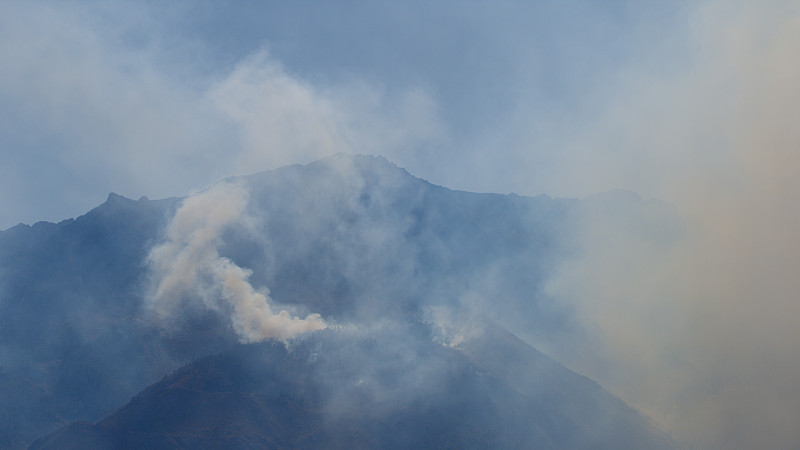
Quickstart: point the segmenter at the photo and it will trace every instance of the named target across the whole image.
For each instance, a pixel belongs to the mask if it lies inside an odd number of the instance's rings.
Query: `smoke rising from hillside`
[[[246,224],[245,208],[247,204],[247,192],[240,186],[233,184],[220,184],[209,190],[188,198],[177,211],[168,228],[166,242],[152,249],[149,258],[156,288],[146,307],[164,323],[174,316],[182,313],[181,308],[188,306],[196,307],[199,300],[205,308],[230,315],[231,324],[242,342],[257,342],[272,338],[284,340],[305,332],[322,329],[327,326],[319,314],[311,314],[303,319],[291,315],[287,310],[273,311],[273,302],[266,287],[257,291],[248,281],[253,271],[240,267],[228,258],[221,256],[218,251],[223,232],[230,226]]]

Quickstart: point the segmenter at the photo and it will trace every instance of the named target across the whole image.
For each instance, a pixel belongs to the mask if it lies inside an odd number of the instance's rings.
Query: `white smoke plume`
[[[326,324],[319,314],[310,314],[304,319],[291,315],[287,310],[273,311],[274,303],[266,288],[255,289],[248,280],[253,271],[239,266],[230,259],[220,255],[218,251],[222,233],[232,225],[246,223],[247,192],[241,185],[226,183],[188,198],[177,211],[167,230],[167,240],[151,250],[149,257],[152,273],[156,280],[155,294],[149,299],[148,307],[162,322],[174,317],[186,306],[195,307],[197,302],[202,302],[203,307],[222,313],[230,312],[231,323],[240,340],[247,343],[273,339],[284,340],[305,332],[326,328]]]

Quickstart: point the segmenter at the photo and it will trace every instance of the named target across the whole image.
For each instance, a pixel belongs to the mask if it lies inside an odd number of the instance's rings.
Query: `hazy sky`
[[[256,172],[291,163],[304,163],[338,151],[381,154],[434,183],[467,190],[528,194],[582,195],[629,185],[622,179],[591,183],[584,179],[563,180],[564,173],[588,152],[602,154],[606,148],[567,148],[574,136],[585,136],[635,71],[667,68],[686,51],[686,29],[695,8],[679,2],[606,1],[468,2],[322,2],[200,1],[173,2],[11,1],[0,3],[0,230],[21,222],[56,221],[82,214],[103,201],[109,191],[135,198],[181,196],[231,175]]]

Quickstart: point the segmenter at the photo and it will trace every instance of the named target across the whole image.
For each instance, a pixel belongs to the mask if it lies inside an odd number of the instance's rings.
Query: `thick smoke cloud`
[[[565,262],[549,286],[554,296],[571,303],[587,335],[588,347],[562,356],[577,368],[660,421],[678,437],[700,448],[796,448],[800,443],[800,396],[795,386],[800,375],[796,318],[800,316],[798,269],[800,265],[800,216],[796,206],[800,200],[798,143],[800,139],[800,90],[795,80],[800,79],[800,8],[790,2],[705,2],[689,18],[684,52],[656,66],[646,64],[628,72],[626,87],[617,90],[618,98],[608,106],[608,112],[573,148],[593,148],[608,159],[585,157],[598,163],[589,171],[575,166],[577,177],[601,185],[614,182],[672,201],[684,215],[684,238],[676,244],[631,232],[622,209],[602,208],[580,217],[583,256]]]
[[[257,342],[272,338],[284,340],[305,332],[324,329],[326,324],[319,314],[311,314],[303,319],[292,315],[285,309],[273,312],[274,303],[265,287],[257,291],[248,280],[253,272],[239,266],[228,258],[221,256],[218,251],[222,236],[227,228],[247,221],[245,210],[247,203],[247,192],[240,186],[233,184],[221,184],[209,190],[188,198],[177,211],[168,228],[166,242],[152,249],[149,259],[156,286],[155,291],[147,306],[162,322],[167,323],[173,316],[183,313],[182,308],[201,306],[230,316],[231,324],[242,342]]]
[[[79,2],[33,2],[11,1],[0,6],[0,141],[7,150],[0,171],[4,189],[0,189],[0,230],[19,223],[74,217],[98,204],[109,191],[135,197],[161,198],[202,189],[225,177],[256,172],[294,163],[307,163],[337,152],[397,152],[441,139],[442,128],[436,103],[425,89],[410,84],[390,91],[380,83],[361,78],[358,73],[333,79],[307,79],[291,71],[268,53],[268,41],[243,42],[244,55],[209,68],[197,62],[218,57],[202,44],[174,31],[194,9],[189,2],[157,7],[139,2],[121,2],[103,7]]]

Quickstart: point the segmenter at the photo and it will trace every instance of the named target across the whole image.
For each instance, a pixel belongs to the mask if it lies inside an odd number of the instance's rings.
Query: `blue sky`
[[[571,187],[553,180],[569,164],[563,154],[565,136],[582,132],[602,109],[607,92],[618,85],[623,69],[641,64],[654,49],[668,53],[679,48],[690,8],[679,2],[515,2],[211,2],[12,2],[3,2],[0,23],[0,98],[0,145],[3,161],[0,227],[73,217],[98,204],[112,191],[135,198],[185,195],[227,176],[269,169],[288,163],[304,163],[336,151],[382,154],[432,182],[466,190],[530,194],[581,195],[624,185],[611,183]]]

